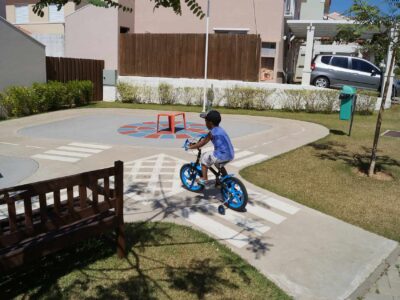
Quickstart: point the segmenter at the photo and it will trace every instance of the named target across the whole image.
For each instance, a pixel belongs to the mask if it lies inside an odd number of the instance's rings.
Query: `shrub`
[[[119,95],[119,100],[124,103],[140,103],[141,101],[140,92],[141,88],[140,86],[127,83],[123,82],[118,82],[117,87],[117,91]]]
[[[266,90],[268,89],[263,89],[248,87],[242,87],[237,86],[225,89],[226,106],[230,108],[256,109],[259,110],[265,109],[269,109],[273,106],[268,102],[270,95],[276,91],[272,89]]]
[[[356,111],[360,114],[365,115],[370,115],[374,112],[377,100],[377,97],[373,94],[370,95],[362,93],[357,97],[356,107]]]
[[[140,101],[143,103],[151,103],[155,101],[157,97],[155,97],[156,92],[152,86],[150,86],[144,85],[140,87]]]
[[[67,95],[67,103],[71,108],[73,105],[77,106],[81,106],[89,103],[92,99],[93,87],[93,83],[90,81],[80,81],[74,80],[66,83]]]
[[[46,84],[44,83],[34,83],[32,87],[42,105],[41,110],[39,111],[56,110],[62,108],[67,102],[67,90],[65,84],[55,81],[51,81]]]
[[[284,98],[282,106],[282,110],[294,112],[300,111],[305,109],[307,103],[307,99],[310,99],[311,93],[310,91],[306,90],[287,90],[283,91]]]
[[[160,83],[158,87],[158,92],[159,100],[161,104],[174,104],[176,99],[176,95],[175,95],[173,86],[167,83]]]
[[[1,92],[0,95],[0,120],[8,119],[9,113],[5,104],[5,97]]]
[[[42,106],[40,101],[32,88],[15,86],[10,88],[6,89],[5,96],[5,101],[8,111],[10,111],[10,115],[18,117],[25,116],[39,112],[39,110]]]
[[[305,91],[304,95],[305,109],[308,112],[316,112],[331,113],[338,109],[339,97],[339,92],[334,90],[313,90],[311,91]]]

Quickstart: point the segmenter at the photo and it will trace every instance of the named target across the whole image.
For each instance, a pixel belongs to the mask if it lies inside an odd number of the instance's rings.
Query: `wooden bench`
[[[117,253],[120,258],[125,257],[125,247],[123,209],[123,164],[120,160],[112,167],[65,177],[12,187],[0,190],[0,207],[8,212],[0,216],[0,272],[10,269],[67,247],[75,243],[111,230],[115,230],[117,238]]]

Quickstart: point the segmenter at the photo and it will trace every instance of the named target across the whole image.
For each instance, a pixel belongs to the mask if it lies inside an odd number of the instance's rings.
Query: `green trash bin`
[[[346,85],[342,87],[341,93],[339,97],[341,101],[340,108],[340,120],[350,120],[352,116],[352,112],[354,101],[353,101],[356,95],[356,88],[349,86]]]

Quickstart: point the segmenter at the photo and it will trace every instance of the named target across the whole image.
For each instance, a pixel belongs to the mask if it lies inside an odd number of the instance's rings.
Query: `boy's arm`
[[[197,143],[193,145],[189,146],[189,149],[197,149],[202,147],[208,143],[211,139],[211,133],[209,132],[206,137]]]

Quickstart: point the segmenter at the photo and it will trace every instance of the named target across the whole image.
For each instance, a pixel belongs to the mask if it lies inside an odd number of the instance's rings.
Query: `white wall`
[[[62,34],[32,34],[32,37],[46,46],[46,56],[61,57],[65,56],[64,55],[64,35]]]
[[[41,44],[12,25],[2,18],[0,18],[0,91],[7,87],[12,85],[29,86],[35,82],[46,82],[46,74],[45,47]]]

